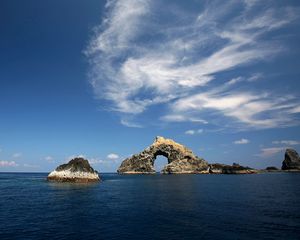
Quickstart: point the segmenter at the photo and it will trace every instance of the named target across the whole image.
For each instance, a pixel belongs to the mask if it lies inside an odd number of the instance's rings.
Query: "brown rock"
[[[162,137],[156,137],[154,143],[138,154],[136,154],[124,160],[118,170],[118,173],[123,174],[151,174],[155,173],[154,164],[156,157],[159,155],[165,156],[168,160],[168,164],[164,168],[161,173],[168,173],[166,174],[175,173],[208,173],[208,165],[206,161],[194,155],[192,151],[184,146],[170,139],[166,139]]]

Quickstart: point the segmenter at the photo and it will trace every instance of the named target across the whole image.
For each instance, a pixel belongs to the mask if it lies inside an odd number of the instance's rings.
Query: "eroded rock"
[[[144,150],[138,154],[136,154],[124,160],[118,170],[118,173],[123,174],[151,174],[155,173],[154,164],[155,159],[159,155],[165,156],[168,160],[168,164],[164,168],[161,173],[208,173],[208,164],[205,160],[194,155],[192,151],[186,147],[170,139],[166,139],[162,137],[156,137],[154,143]]]
[[[285,156],[285,158],[282,164],[282,170],[293,170],[300,171],[300,158],[296,150],[292,149],[286,149]]]
[[[74,158],[66,164],[63,164],[59,166],[53,171],[48,175],[47,180],[51,181],[66,182],[95,182],[100,181],[100,179],[97,171],[96,171],[92,168],[87,160],[83,158]]]

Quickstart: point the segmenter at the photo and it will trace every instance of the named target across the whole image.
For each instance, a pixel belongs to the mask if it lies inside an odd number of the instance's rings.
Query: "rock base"
[[[99,175],[96,173],[77,172],[73,172],[66,170],[61,171],[57,171],[55,170],[50,173],[47,178],[48,181],[67,182],[76,182],[81,183],[96,182],[100,181]]]

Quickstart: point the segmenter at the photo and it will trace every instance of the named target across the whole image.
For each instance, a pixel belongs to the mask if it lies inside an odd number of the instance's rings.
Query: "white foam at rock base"
[[[61,178],[80,179],[85,179],[98,180],[100,179],[98,174],[97,173],[81,172],[72,172],[69,170],[58,171],[54,170],[48,176],[48,178]]]

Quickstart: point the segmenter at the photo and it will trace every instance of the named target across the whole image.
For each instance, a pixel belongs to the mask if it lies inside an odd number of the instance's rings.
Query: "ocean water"
[[[300,239],[300,174],[275,173],[251,175],[133,175],[101,174],[103,181],[99,184],[86,184],[52,183],[45,180],[47,173],[0,173],[0,239],[53,239],[176,239]]]

